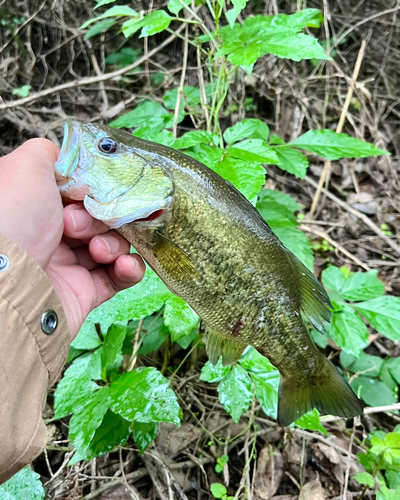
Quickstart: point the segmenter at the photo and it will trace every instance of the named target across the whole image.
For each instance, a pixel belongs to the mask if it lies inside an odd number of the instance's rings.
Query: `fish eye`
[[[118,147],[117,143],[112,139],[108,137],[103,137],[98,143],[98,149],[103,153],[107,154],[111,154],[116,152]]]

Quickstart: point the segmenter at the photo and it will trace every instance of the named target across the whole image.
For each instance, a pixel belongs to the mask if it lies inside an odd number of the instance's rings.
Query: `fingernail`
[[[120,247],[118,239],[113,237],[103,238],[105,237],[100,237],[100,239],[104,242],[107,247],[109,252],[112,254],[113,254],[117,253]]]
[[[89,228],[91,226],[92,222],[92,217],[84,210],[75,210],[71,212],[71,216],[74,229],[77,232],[79,232]]]

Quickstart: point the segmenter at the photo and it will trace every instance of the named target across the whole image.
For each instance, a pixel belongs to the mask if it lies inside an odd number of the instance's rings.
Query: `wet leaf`
[[[250,372],[254,384],[256,396],[265,414],[275,419],[277,418],[278,392],[280,377],[278,370],[272,370],[274,371],[263,373],[258,373]]]
[[[247,410],[253,399],[253,395],[251,381],[246,371],[239,365],[235,365],[227,375],[220,381],[218,388],[219,398],[221,403],[232,417],[235,423],[238,423],[243,412]]]
[[[302,179],[305,177],[309,163],[307,158],[302,154],[298,151],[288,146],[275,146],[273,148],[278,157],[279,163],[279,168],[288,172]]]
[[[368,340],[369,334],[366,326],[360,317],[355,313],[346,309],[345,311],[341,311],[333,313],[331,324],[327,331],[328,335],[334,340],[336,344],[340,347],[347,353],[356,356],[368,345]]]
[[[170,422],[179,425],[180,423],[179,413],[180,409],[175,395],[169,385],[169,381],[154,367],[143,367],[130,372],[125,373],[118,377],[110,386],[111,404],[111,410],[128,420],[133,420],[144,423],[155,422]]]
[[[30,467],[25,467],[3,484],[0,487],[0,500],[43,500],[45,496],[45,492],[42,484],[40,480],[40,475],[33,471],[32,471]]]
[[[354,304],[354,308],[362,314],[378,332],[394,341],[400,340],[400,298],[392,296],[383,296],[363,302]]]
[[[382,296],[384,294],[385,290],[384,284],[377,278],[378,270],[372,270],[365,272],[358,272],[350,275],[346,278],[340,291],[342,297],[347,300],[354,301],[358,301],[372,299]]]
[[[96,330],[95,323],[87,319],[83,324],[76,337],[71,344],[71,348],[72,347],[79,350],[90,350],[95,349],[101,345],[102,343]]]
[[[243,139],[249,138],[254,138],[261,139],[267,142],[269,134],[269,128],[267,124],[262,121],[258,119],[246,119],[237,123],[233,126],[225,130],[223,137],[226,143],[230,145],[234,143]]]
[[[360,375],[351,382],[350,384],[355,393],[360,395],[359,397],[369,406],[383,406],[396,403],[397,401],[392,391],[382,382],[376,379],[366,376]]]
[[[222,366],[222,358],[220,358],[215,366],[211,364],[208,360],[204,365],[201,372],[200,380],[205,381],[209,383],[220,382],[229,372],[232,366]]]
[[[142,455],[149,445],[153,442],[157,435],[158,429],[158,423],[154,422],[143,423],[139,422],[133,422],[133,436],[135,441]]]
[[[378,148],[371,144],[349,136],[346,134],[339,134],[331,130],[327,129],[325,130],[311,130],[289,143],[290,146],[299,148],[316,153],[326,159],[335,160],[342,158],[357,158],[390,154],[386,151]]]
[[[171,339],[175,342],[181,338],[191,333],[198,326],[200,319],[199,317],[185,301],[179,297],[173,296],[166,301],[164,312],[164,322],[171,334]]]
[[[104,339],[103,348],[101,354],[102,372],[102,376],[103,380],[106,380],[106,375],[107,369],[112,367],[112,366],[116,360],[118,355],[121,354],[122,347],[127,331],[127,326],[124,324],[120,324],[116,323],[116,324],[111,325]]]
[[[304,429],[319,431],[324,435],[329,436],[329,434],[323,426],[321,422],[319,413],[317,409],[313,409],[295,421],[295,425],[296,425]]]

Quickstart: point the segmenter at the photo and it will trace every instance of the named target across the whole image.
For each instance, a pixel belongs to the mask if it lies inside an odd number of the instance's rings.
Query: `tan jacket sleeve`
[[[15,244],[0,234],[0,295],[0,485],[39,455],[47,444],[47,433],[42,414],[48,389],[54,383],[66,360],[70,341],[70,336],[62,305],[49,279],[40,266]],[[49,310],[54,310],[58,318],[58,325],[52,334],[44,334],[41,325],[42,315]]]

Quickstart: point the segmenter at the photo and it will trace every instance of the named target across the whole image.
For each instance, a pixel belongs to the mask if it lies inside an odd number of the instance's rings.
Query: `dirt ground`
[[[237,78],[228,96],[228,103],[236,105],[223,122],[224,129],[244,118],[256,117],[265,121],[274,132],[288,141],[313,128],[336,128],[363,39],[366,46],[343,131],[350,135],[370,142],[391,152],[391,156],[332,162],[328,193],[324,190],[311,221],[308,215],[325,164],[321,161],[313,163],[305,180],[300,180],[274,167],[268,167],[268,187],[287,192],[301,204],[306,215],[301,227],[313,242],[329,241],[330,249],[316,251],[315,268],[317,276],[328,260],[337,265],[347,265],[352,271],[377,268],[389,294],[400,295],[400,169],[400,6],[397,1],[351,0],[310,0],[306,6],[321,9],[325,17],[324,26],[312,33],[321,40],[328,39],[336,52],[333,63],[293,62],[265,55],[251,76]],[[247,489],[247,499],[312,500],[358,498],[362,487],[350,478],[360,469],[355,455],[361,450],[358,444],[375,427],[391,430],[400,422],[400,418],[391,414],[367,415],[348,430],[336,419],[324,422],[332,437],[328,439],[317,433],[298,429],[284,430],[264,415],[260,407],[254,405],[236,425],[218,402],[216,387],[199,381],[198,375],[206,354],[199,353],[177,377],[175,383],[186,422],[179,428],[163,424],[154,446],[141,458],[133,444],[100,458],[67,467],[71,452],[67,438],[68,419],[49,424],[49,447],[34,464],[34,469],[41,474],[49,499],[124,499],[171,498],[160,492],[163,484],[170,484],[176,499],[198,500],[210,498],[209,485],[222,479],[214,470],[216,457],[229,454],[229,468],[225,468],[224,481],[231,496],[241,486]],[[104,64],[105,56],[116,50],[121,42],[116,36],[103,35],[95,39],[84,40],[78,27],[94,13],[90,0],[0,0],[0,155],[7,154],[28,138],[47,137],[59,145],[62,137],[61,123],[69,115],[83,121],[107,122],[135,106],[143,95],[161,101],[165,91],[178,85],[181,70],[182,42],[178,39],[157,52],[134,73],[109,78],[110,67]],[[269,14],[295,11],[301,2],[276,0],[249,0],[246,14]],[[384,357],[389,353],[399,356],[400,350],[393,342],[374,335],[366,352]],[[31,84],[32,90],[23,104],[16,106],[10,90]],[[209,433],[217,437],[240,436],[228,446],[209,445]],[[147,51],[155,50],[167,36],[162,34],[147,41]],[[169,76],[156,86],[148,75],[161,69]],[[136,10],[150,8],[146,2],[131,2]],[[46,410],[46,419],[53,415],[51,393]],[[178,365],[183,356],[178,350],[172,358]],[[257,429],[256,437],[248,423],[254,419]],[[192,126],[186,121],[181,124],[180,133]],[[143,41],[136,38],[131,46],[143,47]],[[153,9],[166,5],[155,0]],[[196,85],[196,79],[189,76],[188,84]],[[381,224],[387,224],[386,234],[382,235]],[[331,357],[338,355],[333,348],[328,348]]]

